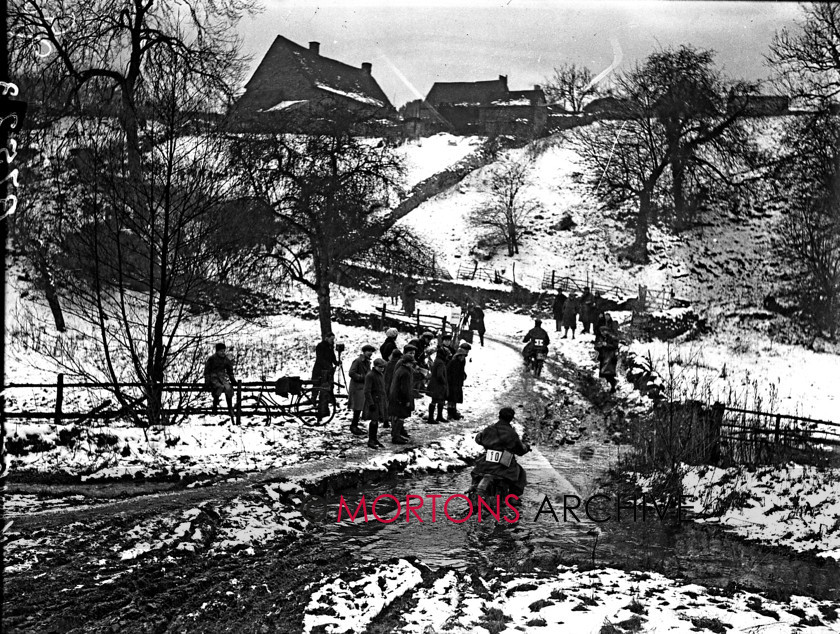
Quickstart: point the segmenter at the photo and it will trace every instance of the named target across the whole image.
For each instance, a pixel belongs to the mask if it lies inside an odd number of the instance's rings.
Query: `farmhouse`
[[[234,107],[234,118],[249,127],[266,128],[288,127],[291,121],[306,121],[314,107],[333,106],[367,117],[389,118],[395,114],[394,108],[372,75],[372,64],[364,61],[359,68],[322,56],[319,42],[310,42],[307,48],[278,35],[246,86],[245,91]]]
[[[496,80],[469,82],[435,82],[425,100],[416,100],[405,105],[401,111],[409,135],[420,136],[444,130],[460,134],[492,135],[496,134],[539,135],[544,129],[547,115],[545,95],[538,84],[531,90],[512,91],[508,89],[507,76],[501,75]]]

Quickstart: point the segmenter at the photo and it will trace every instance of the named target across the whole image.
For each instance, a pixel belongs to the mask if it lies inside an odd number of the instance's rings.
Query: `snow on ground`
[[[330,633],[353,632],[362,632],[384,608],[422,582],[421,571],[406,560],[400,560],[395,563],[379,565],[368,574],[352,580],[343,577],[335,578],[325,583],[312,593],[304,615],[304,633],[308,634],[318,627],[323,627],[325,631]]]
[[[840,470],[788,464],[780,467],[758,467],[752,470],[740,467],[726,469],[711,467],[684,467],[683,486],[685,495],[695,496],[687,505],[692,511],[701,516],[697,521],[719,525],[740,536],[769,545],[785,546],[800,552],[814,552],[817,556],[840,560]]]
[[[406,186],[411,187],[456,163],[481,147],[484,141],[482,137],[472,137],[456,136],[442,132],[432,136],[408,141],[398,149],[406,157]]]
[[[789,601],[774,601],[757,594],[742,591],[730,592],[693,584],[683,584],[655,573],[622,571],[610,568],[587,571],[561,566],[555,571],[539,571],[528,574],[506,573],[498,569],[493,579],[474,577],[448,570],[431,583],[423,584],[419,570],[403,559],[394,563],[358,568],[353,581],[338,579],[324,580],[313,594],[305,616],[305,631],[310,632],[317,625],[324,625],[326,632],[364,632],[372,618],[391,602],[407,593],[409,603],[402,608],[398,632],[462,632],[510,634],[520,631],[566,631],[584,634],[604,632],[645,631],[667,632],[726,631],[753,631],[788,633],[803,631],[818,633],[839,631],[836,606],[829,602],[794,595]]]
[[[693,341],[670,341],[634,342],[630,347],[631,351],[644,358],[651,357],[654,367],[663,379],[673,384],[676,398],[692,398],[709,402],[719,401],[737,407],[813,418],[840,423],[840,394],[836,379],[840,374],[840,355],[815,352],[802,347],[777,342],[765,333],[722,327]],[[675,380],[668,381],[670,367]]]

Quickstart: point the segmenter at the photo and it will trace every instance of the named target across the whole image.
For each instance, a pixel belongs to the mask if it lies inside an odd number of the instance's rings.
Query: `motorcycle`
[[[534,340],[534,345],[530,360],[529,366],[534,374],[535,377],[539,377],[541,373],[544,364],[547,357],[547,346],[544,341],[540,339]]]
[[[508,495],[514,495],[521,499],[524,492],[524,485],[519,483],[526,482],[524,470],[520,465],[520,476],[519,481],[515,483],[491,473],[477,473],[478,466],[471,474],[471,486],[467,495],[476,506],[478,497],[488,500],[494,499],[498,495],[503,502]],[[510,465],[514,455],[508,451],[486,450],[485,457],[486,462],[496,462],[506,466]]]

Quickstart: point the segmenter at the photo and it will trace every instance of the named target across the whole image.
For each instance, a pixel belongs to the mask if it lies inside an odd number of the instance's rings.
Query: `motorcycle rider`
[[[527,483],[525,472],[517,463],[515,456],[521,456],[529,452],[531,448],[528,444],[523,443],[511,424],[515,414],[514,410],[508,406],[500,409],[498,422],[487,427],[476,436],[475,441],[485,449],[485,454],[478,460],[472,473],[473,485],[473,490],[477,490],[479,483],[484,475],[492,475],[497,484],[500,480],[504,482],[510,494],[521,496]]]
[[[538,317],[535,321],[535,326],[523,337],[523,342],[527,343],[522,353],[525,359],[526,364],[530,364],[534,354],[537,342],[541,342],[547,354],[549,342],[549,337],[547,333],[541,326],[542,322]]]

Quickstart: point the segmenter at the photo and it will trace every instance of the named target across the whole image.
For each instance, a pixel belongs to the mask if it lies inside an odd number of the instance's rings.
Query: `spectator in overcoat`
[[[403,356],[397,364],[395,370],[388,395],[388,402],[389,412],[394,418],[391,431],[392,443],[397,444],[406,444],[406,438],[410,437],[405,431],[404,427],[406,418],[410,416],[415,407],[414,398],[413,378],[415,365],[413,346],[408,345],[404,348]]]
[[[447,377],[449,386],[448,395],[448,404],[447,411],[449,420],[458,420],[463,417],[457,410],[457,404],[463,403],[463,387],[467,376],[465,370],[466,358],[471,347],[468,342],[462,342],[447,365]]]
[[[447,421],[443,417],[443,409],[447,399],[448,391],[447,364],[450,356],[450,352],[448,348],[444,346],[439,346],[431,370],[431,374],[428,385],[428,393],[431,398],[431,403],[429,409],[428,424],[434,424]],[[435,409],[437,409],[437,416],[435,419]]]
[[[486,331],[484,311],[478,303],[472,306],[470,313],[470,329],[475,331],[478,334],[481,346],[484,347],[484,335]]]
[[[373,368],[365,377],[364,389],[365,417],[370,420],[368,428],[368,447],[375,449],[385,447],[377,439],[379,423],[386,420],[387,414],[387,400],[385,388],[384,373],[387,364],[384,359],[374,359]]]
[[[334,400],[334,373],[339,364],[335,350],[335,336],[331,331],[323,336],[322,341],[317,344],[315,348],[316,357],[312,372],[313,390],[312,400],[317,402],[318,408],[317,420],[320,420],[325,417],[329,416],[329,406]]]
[[[364,433],[358,426],[361,414],[365,407],[365,396],[364,391],[365,377],[371,370],[371,359],[375,349],[373,345],[367,344],[362,347],[362,354],[352,362],[349,372],[350,377],[349,396],[349,406],[353,411],[353,416],[350,428],[351,433],[355,435],[364,435]]]
[[[212,408],[214,414],[216,413],[221,396],[225,396],[228,413],[233,420],[234,416],[232,404],[233,390],[233,385],[235,381],[232,362],[226,353],[226,347],[224,343],[218,343],[215,347],[215,353],[208,358],[205,364],[204,375],[206,387],[211,391],[213,399]]]
[[[572,339],[574,339],[577,322],[578,304],[578,300],[575,293],[573,291],[565,303],[563,311],[563,323],[564,333],[561,338],[566,338],[571,329]]]
[[[611,388],[610,392],[615,393],[617,386],[617,367],[619,344],[619,333],[617,324],[608,313],[605,316],[605,323],[601,330],[602,339],[599,343],[598,351],[599,363],[599,376],[607,381]]]
[[[562,323],[564,306],[566,302],[567,298],[565,294],[559,290],[552,304],[552,313],[556,323],[556,332],[560,332]]]
[[[583,333],[589,334],[590,327],[596,316],[595,309],[595,301],[594,296],[590,293],[590,289],[586,287],[579,301],[579,314],[583,329]]]
[[[386,330],[386,339],[380,347],[380,353],[383,360],[388,361],[393,350],[397,348],[396,340],[398,335],[398,332],[396,328],[390,328]]]

